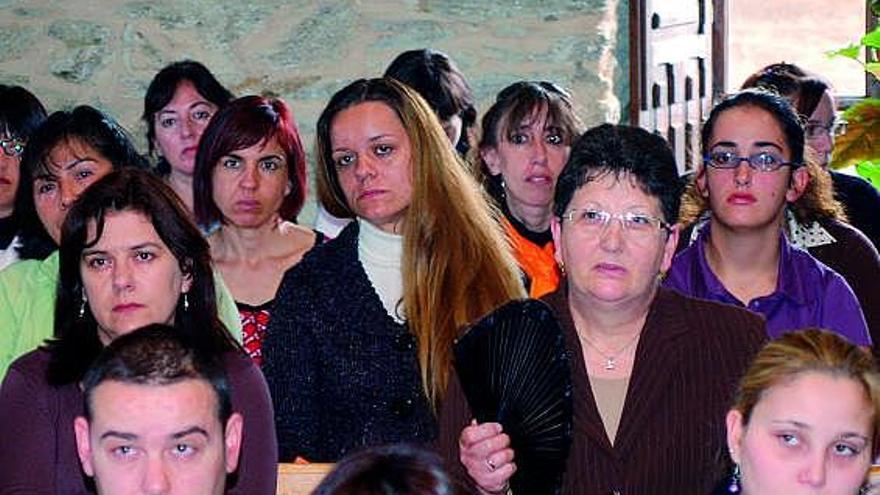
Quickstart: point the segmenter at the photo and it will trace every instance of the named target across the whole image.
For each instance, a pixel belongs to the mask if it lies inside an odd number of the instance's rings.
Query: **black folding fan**
[[[477,322],[454,344],[455,366],[464,392],[475,418],[480,422],[499,422],[510,437],[518,469],[510,482],[514,494],[541,495],[558,493],[571,441],[572,415],[572,391],[571,378],[562,330],[549,307],[538,300],[520,300],[508,303]]]

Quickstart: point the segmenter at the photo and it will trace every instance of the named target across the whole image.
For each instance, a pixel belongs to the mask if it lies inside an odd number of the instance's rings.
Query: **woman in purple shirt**
[[[79,466],[73,432],[74,418],[83,414],[83,399],[80,384],[84,374],[101,349],[117,337],[151,323],[171,324],[182,336],[205,352],[222,358],[231,390],[232,408],[244,417],[243,441],[238,472],[227,484],[229,494],[275,494],[277,452],[271,403],[264,377],[226,330],[218,318],[208,244],[191,221],[181,201],[161,179],[146,171],[122,169],[111,173],[88,188],[70,210],[62,227],[55,319],[54,338],[43,347],[26,354],[12,364],[0,389],[0,494],[87,494],[95,492]]]
[[[696,228],[698,239],[675,257],[665,285],[688,295],[743,306],[766,317],[768,334],[775,338],[787,331],[812,326],[831,329],[859,345],[870,345],[871,341],[860,306],[850,288],[840,275],[788,242],[783,231],[785,209],[802,195],[810,180],[804,166],[804,131],[797,115],[785,99],[773,93],[757,90],[746,90],[729,97],[714,108],[702,131],[702,146],[705,153],[703,165],[696,173],[694,186],[703,202],[700,206],[684,203],[682,209],[704,207],[707,213],[704,223]]]

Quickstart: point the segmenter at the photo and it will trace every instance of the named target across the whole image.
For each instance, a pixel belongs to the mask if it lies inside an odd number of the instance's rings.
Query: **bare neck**
[[[178,196],[191,213],[193,210],[193,183],[192,176],[183,174],[174,170],[173,169],[167,179],[167,182],[171,188]]]
[[[779,262],[780,232],[779,227],[766,229],[745,231],[729,229],[713,222],[710,235],[706,245],[707,261],[715,272],[756,273],[776,272]]]
[[[656,287],[643,296],[621,303],[612,303],[606,304],[593,301],[587,297],[579,297],[569,290],[569,306],[576,329],[580,335],[587,335],[590,339],[606,342],[617,342],[629,339],[643,328],[649,308],[656,294]]]
[[[274,255],[277,243],[284,235],[284,221],[277,215],[275,218],[258,227],[252,228],[241,228],[231,225],[224,225],[211,236],[212,255],[219,260],[232,261],[241,261],[246,260],[257,261]]]
[[[511,214],[528,229],[533,232],[545,232],[549,227],[552,214],[551,210],[549,206],[538,207],[519,203],[515,201],[511,201],[508,197],[505,201]]]

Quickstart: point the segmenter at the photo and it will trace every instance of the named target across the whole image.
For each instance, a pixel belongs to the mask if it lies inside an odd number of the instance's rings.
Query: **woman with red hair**
[[[321,234],[296,225],[296,217],[303,205],[306,193],[305,156],[294,118],[288,106],[281,99],[269,99],[257,96],[245,96],[234,101],[215,115],[203,134],[197,155],[194,176],[194,205],[197,222],[208,232],[213,259],[236,300],[242,319],[244,347],[255,361],[261,364],[261,346],[275,294],[286,270],[299,262],[303,255],[321,240]]]

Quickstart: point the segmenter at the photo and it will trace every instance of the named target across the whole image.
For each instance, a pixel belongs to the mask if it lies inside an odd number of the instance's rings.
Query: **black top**
[[[388,315],[357,257],[358,223],[353,221],[334,239],[309,251],[300,262],[286,273],[277,294],[263,349],[264,370],[274,402],[280,461],[290,461],[299,455],[312,462],[333,462],[359,447],[394,442],[428,443],[436,437],[436,420],[422,388],[414,338],[405,324],[399,324]]]
[[[19,230],[15,215],[11,215],[8,217],[0,218],[0,249],[6,249],[14,238],[18,234]]]
[[[829,171],[833,182],[835,197],[844,207],[849,219],[849,223],[864,233],[874,245],[880,249],[880,192],[864,179],[854,176],[834,171]]]

